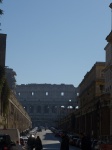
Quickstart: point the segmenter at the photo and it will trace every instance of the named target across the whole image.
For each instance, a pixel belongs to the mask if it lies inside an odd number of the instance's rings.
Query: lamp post
[[[67,114],[69,114],[73,108],[73,106],[71,104],[71,98],[68,103],[67,110]]]
[[[63,109],[66,107],[62,105],[59,107],[59,126],[58,124],[59,128],[60,128],[63,115]]]

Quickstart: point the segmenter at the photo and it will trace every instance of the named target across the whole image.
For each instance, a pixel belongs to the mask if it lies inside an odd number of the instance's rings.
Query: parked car
[[[81,148],[81,139],[79,137],[76,142],[76,146],[80,148]]]
[[[28,137],[26,136],[22,136],[23,140],[24,140],[24,144],[26,144],[28,140]]]
[[[74,136],[69,134],[68,133],[69,140],[69,144],[72,145],[73,145],[73,140]]]
[[[20,143],[23,147],[25,145],[25,141],[24,141],[23,137],[20,137]]]
[[[11,139],[10,135],[6,134],[0,134],[0,150],[10,150],[14,148],[12,147],[16,147],[16,144],[15,143],[11,141]]]
[[[12,142],[13,140],[16,144],[17,141],[20,142],[20,134],[19,130],[15,128],[16,129],[12,128],[14,129],[7,128],[9,129],[0,129],[0,134],[6,134],[10,135]]]
[[[76,143],[79,138],[79,136],[73,135],[68,135],[69,137],[69,144],[75,146],[76,146]]]
[[[94,140],[96,139],[92,140],[91,141],[91,149],[94,150],[95,150],[95,146],[97,145],[98,140]]]
[[[38,127],[37,131],[40,132],[42,131],[41,127]]]
[[[101,144],[105,144],[105,142],[100,140],[99,142],[98,140],[94,146],[94,149],[92,150],[100,150],[100,146]]]
[[[55,133],[56,138],[57,137],[61,137],[63,132],[62,130],[57,130]]]
[[[50,130],[54,133],[56,130],[54,127],[51,127]]]
[[[73,137],[73,146],[77,146],[77,142],[79,139],[79,137],[75,137],[74,139]]]

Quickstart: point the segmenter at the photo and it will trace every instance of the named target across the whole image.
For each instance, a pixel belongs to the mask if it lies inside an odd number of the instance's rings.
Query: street
[[[43,149],[50,150],[59,150],[60,148],[60,140],[62,140],[58,137],[55,137],[53,133],[48,129],[45,131],[44,128],[41,132],[37,132],[37,133],[36,137],[37,135],[40,136],[40,137],[42,141],[43,147]],[[71,145],[69,150],[80,150],[80,149],[73,146],[72,147]]]

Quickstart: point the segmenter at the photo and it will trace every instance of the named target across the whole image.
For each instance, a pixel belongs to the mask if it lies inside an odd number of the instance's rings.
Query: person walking
[[[39,136],[38,135],[35,141],[35,150],[42,150],[43,149],[42,142]]]
[[[85,134],[82,133],[81,136],[81,149],[84,150],[91,150],[91,141],[90,137],[85,135]]]
[[[69,150],[69,137],[68,137],[66,132],[64,131],[62,134],[62,138],[61,143],[60,150]]]
[[[30,137],[29,137],[27,142],[28,150],[33,150],[33,149],[35,146],[35,136],[34,138],[31,134]]]

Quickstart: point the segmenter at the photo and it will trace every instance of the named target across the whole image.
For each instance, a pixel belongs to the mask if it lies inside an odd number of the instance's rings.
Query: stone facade
[[[61,126],[61,127],[65,127],[68,121],[69,123],[69,130],[71,130],[78,134],[82,132],[89,135],[95,137],[93,138],[97,138],[107,136],[109,135],[109,117],[105,117],[108,116],[109,116],[109,104],[110,98],[109,100],[109,95],[104,93],[104,88],[105,82],[104,77],[104,73],[103,71],[105,67],[105,62],[96,62],[89,72],[84,76],[84,78],[78,87],[79,91],[79,96],[78,98],[80,102],[79,109],[74,110],[74,112],[63,120]],[[107,123],[105,126],[105,119]]]
[[[17,98],[26,110],[31,117],[33,126],[57,126],[57,125],[62,117],[63,117],[71,111],[71,109],[74,109],[77,104],[77,88],[76,88],[72,85],[67,85],[63,84],[59,85],[53,84],[55,85],[47,84],[29,84],[25,85],[23,84],[21,85],[17,85],[16,90],[16,96]]]
[[[27,129],[33,128],[32,127],[32,123],[31,119],[29,115],[17,99],[13,92],[11,92],[9,101],[8,116],[7,116],[5,121],[4,119],[4,123],[5,123],[7,128],[18,128],[20,132],[25,131]]]
[[[93,100],[92,102],[93,98],[95,98],[101,95],[104,91],[105,80],[104,79],[104,73],[103,71],[105,67],[105,62],[96,62],[90,71],[85,75],[83,80],[82,81],[79,85],[79,92],[80,104],[80,108],[84,107],[85,105],[87,108],[87,105],[93,102]]]
[[[105,64],[104,62],[99,62],[101,63],[96,63],[90,71],[84,78],[84,80],[80,83],[79,87],[80,91],[79,97],[81,104],[80,108],[76,113],[76,119],[79,125],[76,126],[76,131],[80,133],[81,132],[83,132],[92,136],[97,139],[102,138],[100,139],[110,138],[110,101],[111,101],[109,93],[105,93],[105,78],[104,74]],[[106,121],[106,125],[105,123]],[[83,126],[82,124],[83,122]]]
[[[0,128],[18,128],[20,132],[25,131],[27,129],[28,129],[32,128],[32,122],[30,117],[26,111],[17,99],[13,92],[10,92],[10,95],[8,107],[8,112],[7,114],[9,115],[5,116],[1,115],[0,126]]]
[[[110,94],[110,100],[111,98],[110,105],[110,135],[112,138],[112,30],[107,37],[106,38],[106,39],[108,43],[105,48],[106,54],[106,66],[104,72],[105,70],[105,92]]]

